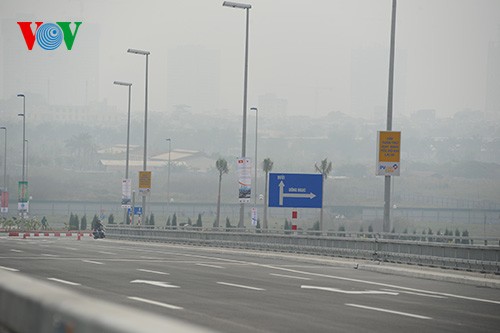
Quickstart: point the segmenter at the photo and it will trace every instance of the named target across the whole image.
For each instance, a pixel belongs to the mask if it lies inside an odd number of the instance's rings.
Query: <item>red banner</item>
[[[8,213],[8,208],[9,196],[8,192],[2,192],[1,195],[1,212],[4,213]]]

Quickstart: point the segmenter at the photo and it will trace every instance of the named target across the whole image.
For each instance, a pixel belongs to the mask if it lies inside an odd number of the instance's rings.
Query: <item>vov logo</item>
[[[34,22],[36,25],[35,31],[32,30],[32,22],[17,22],[21,30],[27,46],[28,50],[32,50],[35,40],[42,49],[47,50],[56,50],[62,43],[63,39],[68,50],[72,49],[79,27],[83,22],[74,22],[75,26],[74,32],[71,31],[71,22],[58,22],[54,23]]]

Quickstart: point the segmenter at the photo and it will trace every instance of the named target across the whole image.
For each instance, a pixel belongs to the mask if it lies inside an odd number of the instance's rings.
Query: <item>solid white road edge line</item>
[[[343,290],[335,288],[323,287],[315,286],[301,285],[301,289],[310,289],[328,291],[332,292],[336,292],[345,294],[360,295],[370,294],[389,295],[398,295],[398,293],[396,292],[382,291],[373,290],[355,291]]]
[[[48,280],[49,280],[62,283],[65,284],[74,286],[78,286],[82,284],[77,283],[64,280],[55,278],[48,278]]]
[[[12,268],[11,268],[3,266],[0,266],[0,269],[3,269],[8,271],[17,272],[20,270]]]
[[[366,284],[392,288],[415,292],[425,293],[442,296],[468,300],[475,301],[490,303],[495,304],[500,304],[500,301],[497,301],[472,297],[453,294],[425,290],[412,288],[389,284],[371,281],[358,279],[349,278],[325,274],[308,272],[291,269],[269,265],[265,265],[254,263],[254,265],[262,267],[266,267],[272,269],[314,276],[329,278],[338,280],[356,282]]]
[[[354,307],[371,310],[388,313],[400,315],[419,319],[424,319],[428,320],[433,318],[429,317],[414,314],[397,311],[390,310],[381,308],[378,308],[361,305],[347,303],[344,305]]]
[[[183,310],[183,308],[181,307],[169,304],[146,299],[137,297],[128,297],[128,299],[135,300],[141,302],[159,306],[162,307],[177,310]]]
[[[265,289],[254,287],[242,285],[229,283],[223,282],[217,282],[217,284],[229,286],[237,287],[245,289],[256,290],[261,291],[265,291]]]
[[[166,275],[170,275],[170,273],[163,272],[151,270],[143,269],[136,269],[139,271],[149,273],[157,274]]]
[[[296,276],[286,275],[280,274],[270,273],[270,275],[278,277],[281,277],[293,279],[307,280],[311,280],[311,278],[304,277],[300,277]]]

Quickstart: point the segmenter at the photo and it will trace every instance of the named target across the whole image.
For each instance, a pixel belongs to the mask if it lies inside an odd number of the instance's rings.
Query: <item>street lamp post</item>
[[[246,9],[246,28],[245,51],[245,57],[244,80],[244,84],[243,107],[243,119],[242,142],[242,158],[244,158],[246,154],[246,129],[247,107],[247,92],[248,70],[248,47],[249,25],[249,10],[251,9],[251,5],[247,4],[224,1],[223,6],[241,9]],[[244,225],[244,203],[240,203],[240,214],[238,227],[243,229]]]
[[[131,96],[131,89],[132,83],[123,82],[119,81],[114,81],[115,86],[116,85],[127,86],[128,88],[128,106],[127,127],[127,131],[126,152],[126,156],[125,175],[125,179],[129,180],[129,148],[130,126],[130,118]],[[128,219],[127,208],[124,208],[124,223],[125,225],[129,223]],[[133,206],[132,208],[132,215],[133,213]]]
[[[254,183],[255,181],[254,188],[254,205],[256,209],[257,201],[257,179],[258,159],[257,155],[258,139],[258,109],[255,107],[253,107],[249,110],[255,111],[256,118],[255,127],[255,151],[254,160],[255,158],[254,167]]]
[[[23,117],[23,152],[22,171],[22,180],[24,183],[25,179],[25,135],[25,120],[26,116],[25,111],[25,95],[23,94],[18,94],[17,97],[19,97],[23,98],[23,113],[17,115]]]
[[[168,161],[168,165],[167,182],[167,216],[168,214],[168,208],[170,197],[170,178],[171,160],[171,138],[167,138],[166,141],[168,141],[169,145]]]
[[[1,130],[2,128],[5,132],[4,141],[4,165],[3,184],[3,190],[6,191],[7,191],[8,186],[7,185],[6,177],[7,163],[7,127],[4,126],[0,127],[0,128]]]
[[[147,171],[147,129],[148,97],[148,61],[150,53],[149,51],[146,51],[134,49],[128,49],[128,53],[136,54],[141,55],[146,55],[145,80],[145,109],[144,132],[144,146],[143,167],[143,171]],[[144,220],[146,216],[146,195],[143,195],[142,200],[142,214]]]
[[[25,140],[26,148],[26,181],[28,181],[29,177],[28,178],[28,173],[29,167],[28,169],[29,163],[29,140],[27,139]]]
[[[387,131],[392,131],[393,103],[393,92],[394,70],[395,37],[396,19],[396,10],[397,0],[393,0],[392,3],[391,31],[390,50],[389,78],[388,89],[387,123]],[[391,230],[390,207],[391,193],[391,176],[387,175],[385,176],[384,197],[384,207],[383,228],[383,232],[389,233]]]

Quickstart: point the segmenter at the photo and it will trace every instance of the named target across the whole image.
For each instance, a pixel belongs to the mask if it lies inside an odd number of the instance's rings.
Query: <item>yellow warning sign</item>
[[[139,192],[144,195],[148,195],[151,190],[151,171],[139,171]]]
[[[401,136],[401,132],[385,131],[379,131],[379,162],[400,162],[400,150]]]

